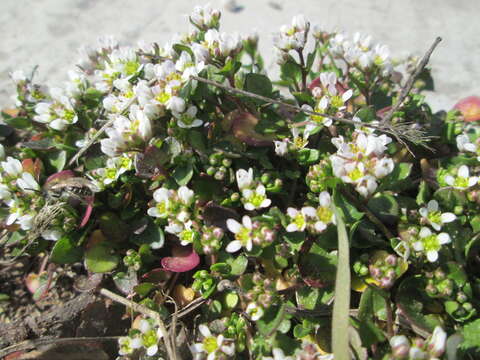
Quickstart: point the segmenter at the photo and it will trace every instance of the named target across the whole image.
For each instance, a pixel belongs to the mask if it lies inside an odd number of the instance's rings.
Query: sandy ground
[[[256,28],[262,38],[260,44],[270,68],[275,67],[271,55],[272,34],[280,25],[289,23],[292,16],[301,13],[327,30],[340,29],[350,32],[359,31],[372,34],[376,41],[388,44],[394,56],[402,56],[412,53],[420,57],[438,35],[445,39],[434,53],[431,62],[437,90],[427,96],[435,110],[448,109],[460,98],[473,94],[480,95],[480,21],[480,1],[476,0],[254,0],[237,0],[238,11],[234,12],[224,9],[222,0],[211,0],[211,4],[223,10],[222,30],[246,32]],[[66,78],[66,71],[72,67],[77,57],[77,49],[80,45],[93,42],[101,35],[114,35],[124,44],[134,44],[139,40],[165,42],[171,35],[188,29],[187,15],[196,4],[202,4],[208,1],[173,0],[0,0],[0,106],[11,104],[10,96],[14,89],[7,74],[16,69],[30,70],[34,65],[39,65],[38,80],[54,85]]]

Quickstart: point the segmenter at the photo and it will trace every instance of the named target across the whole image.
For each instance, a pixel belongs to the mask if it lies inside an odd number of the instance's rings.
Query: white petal
[[[250,211],[251,211],[255,210],[255,206],[251,203],[245,203],[244,206],[245,210]]]
[[[252,222],[250,217],[248,216],[243,216],[242,219],[243,226],[247,228],[248,229],[252,229]]]
[[[287,215],[292,218],[295,218],[298,213],[298,210],[294,208],[290,207],[288,208],[287,209]]]
[[[466,165],[462,165],[458,170],[458,176],[461,177],[465,178],[469,177],[469,169]]]
[[[456,215],[455,215],[452,213],[446,212],[448,213],[444,213],[441,215],[441,219],[442,223],[448,223],[454,221],[456,219]]]
[[[286,231],[289,232],[294,232],[299,230],[297,225],[294,223],[289,224],[286,228]]]
[[[137,349],[142,347],[143,343],[141,338],[140,337],[136,337],[131,340],[130,345],[133,349]]]
[[[150,216],[155,217],[161,217],[161,215],[159,211],[156,207],[152,207],[147,210],[147,214]]]
[[[148,356],[152,356],[156,354],[158,351],[158,345],[156,344],[154,345],[153,345],[148,348],[147,349],[147,354]]]
[[[314,226],[316,231],[321,232],[327,228],[325,227],[327,227],[325,223],[321,221],[317,221],[319,222],[316,222]]]
[[[342,96],[342,100],[345,102],[349,100],[352,96],[353,95],[353,91],[350,89],[346,91]]]
[[[438,207],[438,202],[436,200],[432,200],[428,202],[427,207],[429,212],[433,212],[438,211],[439,205]]]
[[[423,207],[419,209],[419,213],[422,217],[426,217],[428,216],[428,212],[427,208]]]
[[[238,240],[234,240],[227,245],[226,250],[227,252],[232,253],[237,251],[241,249],[242,245],[240,241]]]
[[[424,248],[424,246],[422,242],[421,241],[417,241],[413,243],[412,246],[415,251],[422,251]]]
[[[140,322],[139,326],[139,330],[143,333],[145,333],[151,329],[150,323],[147,320],[143,319]]]
[[[207,325],[203,324],[199,325],[199,330],[201,334],[205,337],[208,337],[212,336],[210,331]]]
[[[470,187],[476,185],[478,183],[478,179],[480,179],[476,176],[472,176],[471,178],[470,176],[468,183],[468,187]]]
[[[323,207],[329,207],[331,202],[331,198],[329,193],[325,191],[324,191],[320,193],[319,198],[320,205]]]
[[[271,200],[269,199],[264,199],[261,204],[260,207],[262,208],[266,208],[270,206],[271,204]]]
[[[169,193],[168,189],[163,188],[157,189],[153,194],[153,198],[154,198],[156,202],[160,202],[168,200],[169,196],[168,197]]]
[[[227,227],[231,232],[236,234],[237,233],[241,230],[242,226],[239,222],[233,219],[228,219],[226,223],[227,225]]]
[[[438,257],[438,252],[434,250],[431,250],[427,252],[427,258],[429,262],[433,262],[437,261]]]
[[[451,242],[451,239],[449,234],[445,233],[440,233],[437,237],[438,240],[441,245],[446,244]]]
[[[423,238],[430,236],[432,234],[430,229],[426,227],[422,227],[419,234],[420,237]]]
[[[446,175],[444,178],[444,180],[448,185],[453,186],[455,182],[454,177],[450,175]]]
[[[303,207],[301,210],[302,214],[309,217],[315,218],[317,214],[316,213],[316,209],[310,206],[306,206],[308,207]]]

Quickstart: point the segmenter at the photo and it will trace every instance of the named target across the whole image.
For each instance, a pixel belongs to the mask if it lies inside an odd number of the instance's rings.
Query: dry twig
[[[381,122],[385,124],[390,123],[392,119],[394,114],[402,105],[412,88],[416,79],[424,69],[428,63],[431,55],[438,44],[442,41],[442,37],[437,37],[434,42],[424,55],[422,59],[418,64],[413,73],[409,77],[405,85],[402,89],[399,97],[397,102],[393,105],[391,109],[385,116]]]
[[[159,313],[144,306],[127,299],[104,288],[103,288],[98,292],[103,296],[107,297],[116,302],[124,305],[132,309],[137,312],[154,319],[159,328],[162,335],[162,339],[165,345],[166,350],[169,358],[174,360],[178,359],[178,355],[176,349],[172,345],[171,338]]]

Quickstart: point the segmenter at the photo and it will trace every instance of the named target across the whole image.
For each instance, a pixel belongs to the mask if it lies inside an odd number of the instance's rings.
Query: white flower
[[[17,70],[10,73],[10,74],[11,79],[16,83],[14,84],[18,84],[27,80],[25,73],[21,70]]]
[[[298,32],[299,31],[305,31],[309,29],[310,23],[308,22],[303,14],[299,14],[301,15],[294,16],[292,20],[292,24]]]
[[[315,208],[311,207],[303,207],[300,211],[294,208],[290,207],[287,210],[287,215],[289,216],[291,223],[286,227],[286,231],[289,232],[304,231],[308,223],[309,218],[316,219],[316,212]]]
[[[440,358],[445,351],[446,347],[447,334],[446,333],[440,326],[436,326],[429,341],[428,348],[428,352],[436,358]]]
[[[39,185],[31,174],[27,172],[23,172],[21,178],[17,179],[17,185],[26,193],[32,193],[36,190],[37,191],[41,190]]]
[[[23,171],[23,167],[20,161],[19,160],[12,157],[7,157],[6,161],[1,162],[0,164],[2,168],[9,177],[13,177],[15,178],[19,177],[22,173]]]
[[[165,188],[160,188],[153,193],[153,197],[156,202],[155,207],[152,207],[147,210],[148,216],[164,218],[168,217],[171,202],[170,199],[172,196],[173,191]]]
[[[252,224],[251,218],[245,215],[242,219],[242,225],[237,221],[233,219],[227,219],[227,227],[231,232],[235,234],[235,240],[229,243],[226,248],[226,251],[231,253],[235,252],[239,250],[243,247],[245,247],[247,251],[251,251],[253,247]]]
[[[470,141],[469,137],[465,134],[462,134],[457,136],[456,141],[457,147],[459,151],[470,152],[476,153],[478,152],[478,148],[475,144]]]
[[[273,347],[272,352],[273,357],[262,357],[262,360],[292,360],[295,359],[291,356],[287,356],[285,355],[283,350],[279,348],[274,348]]]
[[[181,186],[177,191],[179,197],[181,201],[185,206],[189,206],[193,203],[194,197],[194,191],[185,186]]]
[[[172,110],[172,114],[178,119],[177,123],[179,127],[184,128],[191,128],[201,126],[204,122],[196,117],[197,111],[197,107],[191,104],[185,112],[181,113]]]
[[[206,324],[199,325],[199,330],[201,334],[204,338],[202,342],[193,344],[190,348],[195,359],[203,358],[202,354],[207,353],[207,360],[213,360],[217,358],[217,355],[221,355],[222,353],[230,357],[234,356],[235,352],[235,347],[233,343],[227,344],[227,340],[225,339],[223,335],[213,336]]]
[[[178,113],[176,114],[182,113],[185,111],[186,107],[186,103],[184,99],[176,96],[172,96],[167,102],[166,107],[167,105],[167,109],[171,110],[174,113]]]
[[[441,248],[441,245],[447,244],[451,242],[451,238],[447,233],[443,233],[437,234],[432,233],[430,229],[426,227],[422,227],[419,234],[419,239],[412,244],[413,249],[418,252],[425,252],[429,262],[433,262],[437,261],[438,257],[438,252]]]
[[[263,184],[259,184],[254,190],[248,189],[242,190],[242,201],[246,210],[251,211],[258,209],[269,207],[272,201],[266,197],[266,190]]]
[[[260,319],[264,314],[264,311],[262,307],[257,304],[253,302],[247,305],[246,312],[250,317],[252,321],[256,321]]]
[[[438,203],[435,199],[428,202],[427,207],[420,208],[419,212],[423,219],[433,227],[436,231],[440,230],[443,224],[451,222],[456,219],[456,215],[450,212],[444,213],[440,213]]]
[[[319,232],[323,231],[330,223],[336,223],[334,214],[331,209],[331,199],[330,194],[326,191],[322,191],[319,196],[319,200],[320,206],[316,210],[316,214],[317,220],[314,225],[315,230]]]
[[[458,170],[456,177],[449,175],[445,176],[445,182],[449,185],[455,188],[463,190],[467,189],[477,184],[479,179],[477,176],[472,176],[470,177],[469,173],[469,169],[467,165],[462,165]]]
[[[248,171],[241,169],[237,170],[236,175],[237,184],[240,190],[242,190],[251,186],[253,182],[253,169],[251,168],[250,167]]]
[[[288,142],[286,141],[274,141],[275,149],[275,153],[279,156],[283,157],[284,156],[288,153]]]

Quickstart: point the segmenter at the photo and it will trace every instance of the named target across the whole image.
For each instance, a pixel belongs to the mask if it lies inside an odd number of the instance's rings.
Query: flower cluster
[[[372,133],[368,134],[362,131],[356,130],[352,136],[352,141],[346,141],[342,135],[331,140],[337,149],[336,154],[330,156],[332,166],[334,175],[339,178],[345,183],[349,183],[355,186],[356,191],[364,197],[368,197],[374,193],[378,185],[377,180],[381,179],[392,172],[395,166],[393,160],[385,155],[386,146],[393,140],[384,134],[379,136]]]
[[[382,75],[387,75],[392,71],[393,67],[390,58],[390,51],[386,45],[378,44],[373,44],[371,36],[367,35],[363,35],[360,33],[355,33],[352,38],[343,33],[336,33],[330,40],[331,51],[336,58],[337,56],[341,65],[349,67],[353,67],[357,66],[364,70],[368,69],[377,68],[382,72]]]
[[[237,170],[236,175],[237,184],[240,191],[242,195],[241,200],[246,210],[251,211],[263,208],[269,207],[272,201],[266,197],[266,189],[264,185],[254,180],[253,174],[253,170],[251,167],[248,171],[241,169]]]
[[[163,187],[156,190],[153,194],[154,206],[149,208],[147,212],[150,216],[167,220],[169,224],[165,227],[165,231],[174,234],[181,234],[185,245],[193,241],[190,235],[192,231],[192,206],[194,202],[194,192],[185,186],[182,186],[177,190],[168,189]]]
[[[164,338],[153,318],[136,317],[128,334],[118,341],[121,359],[172,357],[171,339],[181,336],[171,320],[182,317],[187,341],[177,344],[180,352],[191,352],[195,359],[253,358],[258,359],[333,359],[327,339],[338,317],[316,317],[338,301],[336,286],[356,291],[351,300],[361,313],[347,330],[332,334],[350,342],[360,357],[394,359],[439,358],[444,354],[446,331],[460,342],[458,356],[475,352],[470,329],[478,329],[478,264],[480,221],[479,150],[480,126],[474,121],[467,122],[457,111],[433,114],[421,93],[427,73],[423,72],[406,98],[402,98],[401,77],[412,72],[413,60],[391,59],[386,46],[373,44],[370,37],[321,31],[300,15],[281,28],[274,41],[279,66],[278,79],[269,76],[258,47],[259,36],[227,33],[220,28],[221,12],[207,5],[196,7],[189,18],[193,28],[186,33],[174,36],[167,42],[126,46],[107,36],[96,45],[82,48],[76,66],[66,74],[66,82],[55,89],[36,84],[20,70],[10,74],[16,85],[15,108],[3,110],[0,128],[0,237],[2,261],[29,255],[33,267],[40,263],[42,277],[46,265],[82,264],[81,273],[102,273],[107,285],[158,314],[168,327],[169,337]],[[337,282],[336,275],[351,273],[351,283]],[[406,338],[416,334],[427,340]],[[404,321],[414,319],[418,327]]]
[[[158,327],[154,323],[154,319],[147,319],[141,318],[138,323],[138,329],[132,329],[129,336],[120,337],[118,341],[119,345],[119,355],[123,356],[132,354],[136,351],[144,351],[146,355],[152,358],[160,359],[159,356],[155,357],[159,350],[159,343],[163,335]]]
[[[335,217],[332,210],[331,199],[330,194],[324,190],[319,196],[319,206],[315,208],[311,206],[306,206],[298,210],[291,207],[287,209],[288,220],[289,224],[286,228],[287,232],[305,231],[306,230],[313,233],[319,233],[325,230],[330,223],[335,224]]]
[[[404,335],[398,335],[391,338],[390,343],[392,350],[392,355],[393,359],[428,359],[432,360],[439,359],[445,351],[446,347],[447,334],[445,332],[441,327],[437,326],[434,331],[431,337],[425,341],[424,339],[417,338],[411,341]]]

